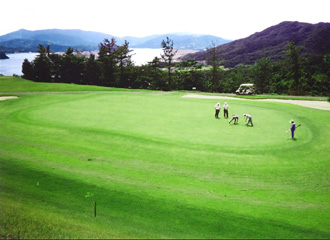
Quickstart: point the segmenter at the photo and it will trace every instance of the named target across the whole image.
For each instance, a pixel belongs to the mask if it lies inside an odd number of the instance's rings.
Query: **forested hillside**
[[[25,60],[22,67],[24,77],[31,80],[42,82],[59,82],[129,88],[154,89],[161,90],[195,90],[209,92],[234,92],[243,83],[254,83],[258,93],[271,93],[297,95],[322,95],[329,96],[330,90],[330,23],[309,24],[296,22],[284,22],[278,25],[269,28],[259,33],[254,34],[247,38],[218,46],[213,41],[213,47],[205,51],[194,54],[188,55],[179,62],[175,61],[174,57],[178,48],[174,40],[166,37],[166,41],[159,39],[159,44],[163,49],[163,54],[161,58],[156,57],[150,62],[142,66],[135,66],[131,59],[133,53],[127,40],[123,44],[115,38],[105,39],[98,44],[98,54],[87,56],[70,47],[61,55],[53,52],[51,45],[44,46],[40,44],[38,49],[39,55],[31,62]]]
[[[258,32],[246,38],[241,39],[216,47],[216,52],[217,56],[225,67],[233,67],[239,64],[254,64],[255,61],[264,57],[269,57],[271,61],[275,61],[283,59],[289,43],[293,42],[298,46],[304,47],[301,52],[303,57],[313,57],[330,53],[330,23],[323,23],[313,24],[297,22],[283,22],[275,26],[270,27],[261,32]],[[210,58],[212,54],[212,50],[206,50],[206,51],[190,54],[184,57],[184,59],[192,58],[198,61],[202,61]]]

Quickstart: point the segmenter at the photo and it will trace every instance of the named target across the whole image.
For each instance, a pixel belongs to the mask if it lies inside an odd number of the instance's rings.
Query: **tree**
[[[287,54],[286,61],[286,66],[287,70],[286,75],[287,79],[290,83],[290,93],[293,94],[301,94],[302,92],[302,84],[301,79],[303,76],[303,72],[300,53],[299,53],[303,47],[296,46],[294,42],[290,42],[288,46],[288,50],[284,52]]]
[[[198,64],[196,60],[194,59],[187,59],[186,61],[182,61],[177,64],[175,74],[177,85],[178,83],[177,89],[192,90],[202,90],[203,88],[201,69],[203,65],[202,64]]]
[[[128,74],[125,74],[125,69],[132,65],[131,56],[129,53],[133,51],[129,49],[129,43],[125,40],[124,44],[121,46],[120,46],[115,50],[118,61],[119,69],[119,86],[122,87],[130,87],[130,81],[129,83],[130,78],[129,78]]]
[[[48,55],[50,62],[50,67],[52,79],[53,82],[62,82],[61,69],[63,57],[61,54],[52,53]]]
[[[34,80],[35,78],[34,66],[32,64],[28,59],[24,59],[24,61],[22,65],[22,68],[23,78],[30,80]]]
[[[95,55],[93,54],[91,54],[87,60],[85,64],[84,72],[83,77],[83,84],[92,85],[98,85],[99,83],[101,71],[100,70],[98,62],[95,59]]]
[[[251,78],[250,67],[248,66],[243,65],[239,64],[236,68],[229,70],[231,71],[226,72],[227,77],[226,78],[227,81],[224,84],[224,91],[226,92],[230,92],[234,93],[238,88],[241,85],[239,84],[247,83],[251,82]]]
[[[101,77],[102,85],[108,86],[112,86],[129,87],[131,83],[129,75],[131,70],[127,69],[134,64],[132,64],[130,52],[133,52],[128,47],[129,43],[127,41],[121,46],[117,45],[115,38],[110,39],[112,40],[105,39],[103,43],[100,43],[99,50],[99,56],[98,61],[101,67]]]
[[[39,44],[39,48],[38,53],[39,53],[33,62],[34,68],[35,77],[35,81],[42,82],[50,82],[52,79],[51,74],[51,70],[50,65],[51,67],[50,58],[49,60],[50,49],[49,45],[46,47],[42,46],[44,45]]]
[[[257,91],[257,92],[262,93],[268,92],[270,88],[270,85],[273,73],[272,69],[272,65],[269,58],[268,57],[264,57],[256,62],[254,66],[253,66],[251,70],[253,77],[253,81],[256,87]]]
[[[311,91],[313,93],[311,94],[329,96],[330,92],[330,78],[326,74],[318,73],[314,73],[311,78],[311,80],[313,83]]]
[[[214,42],[212,42],[212,48],[207,50],[207,51],[211,52],[211,53],[207,59],[207,65],[210,65],[212,70],[211,87],[211,91],[214,92],[219,85],[220,85],[219,80],[220,62],[218,58],[218,54],[217,49]]]
[[[149,89],[159,90],[163,90],[167,89],[166,82],[166,74],[167,73],[162,70],[161,71],[162,64],[161,59],[157,57],[156,57],[150,62],[149,62],[145,65],[138,67],[140,70],[139,75],[137,78],[138,83],[139,82],[140,87],[144,86]]]
[[[98,60],[101,64],[102,75],[101,76],[102,81],[101,85],[110,86],[115,86],[116,81],[115,77],[116,65],[117,63],[116,52],[115,50],[119,47],[116,45],[116,41],[115,38],[110,39],[112,40],[104,39],[103,43],[100,43],[99,50],[99,54],[98,52],[99,57]]]
[[[61,82],[70,83],[78,83],[76,84],[82,83],[82,78],[84,70],[84,56],[82,56],[74,54],[74,49],[69,47],[63,56],[62,56],[60,68],[61,80]]]
[[[173,40],[172,40],[167,37],[166,38],[166,42],[164,39],[161,44],[163,51],[164,55],[163,53],[161,56],[164,61],[166,66],[168,70],[168,90],[171,90],[172,86],[172,76],[171,69],[173,65],[173,58],[177,52],[178,51],[174,49],[173,44],[174,46]]]

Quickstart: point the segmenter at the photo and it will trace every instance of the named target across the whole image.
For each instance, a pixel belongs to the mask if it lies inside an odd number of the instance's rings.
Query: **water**
[[[18,75],[22,75],[22,66],[24,59],[29,59],[27,60],[31,61],[36,57],[38,53],[16,53],[14,54],[5,54],[10,58],[8,59],[1,59],[0,62],[0,74],[7,76],[11,76],[14,74]]]
[[[135,55],[132,56],[132,61],[134,61],[135,65],[140,66],[149,62],[150,62],[156,57],[160,58],[162,53],[163,53],[163,49],[158,49],[140,48],[136,48],[131,50],[133,50],[134,51],[130,53]]]
[[[30,61],[34,60],[38,53],[17,53],[13,54],[5,54],[10,58],[8,59],[0,60],[0,74],[7,76],[11,76],[14,74],[18,75],[22,75],[22,64],[24,60],[24,59],[28,59]],[[134,48],[136,49],[130,49],[134,51],[131,52],[132,56],[132,61],[133,61],[135,65],[139,66],[145,64],[150,61],[152,61],[155,57],[159,57],[160,59],[160,54],[164,51],[161,49],[137,48]]]

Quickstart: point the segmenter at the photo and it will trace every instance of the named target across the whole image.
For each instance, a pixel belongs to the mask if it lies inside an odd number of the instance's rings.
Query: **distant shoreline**
[[[179,59],[185,55],[198,52],[201,50],[187,49],[174,49],[177,51],[174,57],[173,56],[173,60],[178,61]],[[89,54],[94,54],[97,59],[99,50],[94,50],[96,51],[84,51],[80,53],[84,55],[84,56],[88,57],[91,55]],[[161,48],[157,49],[153,48],[131,48],[129,49],[133,50],[133,55],[135,49],[148,49],[152,50],[153,49],[157,50],[161,50]],[[60,54],[64,54],[64,52],[56,52],[54,53]]]
[[[4,52],[0,52],[0,59],[9,59],[9,58]]]
[[[187,49],[178,49],[176,55],[174,57],[175,61],[176,60],[185,55],[193,53],[199,52],[199,50]]]
[[[33,61],[38,54],[38,52],[27,52],[21,53],[12,53],[8,54],[9,59],[1,60],[0,70],[0,74],[7,76],[11,76],[14,74],[18,75],[22,75],[22,64],[25,58],[29,60],[29,61]],[[140,66],[147,63],[152,61],[156,57],[161,58],[161,54],[163,53],[162,48],[155,49],[149,48],[131,48],[132,52],[132,60],[136,66]],[[178,59],[186,54],[191,53],[198,52],[198,50],[188,49],[179,49],[173,59],[175,61],[181,61]],[[94,54],[97,59],[98,51],[85,51],[81,53],[88,58],[90,54]],[[53,52],[56,54],[64,54],[64,52]]]

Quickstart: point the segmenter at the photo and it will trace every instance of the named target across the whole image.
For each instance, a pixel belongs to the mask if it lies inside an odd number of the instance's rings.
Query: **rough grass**
[[[251,113],[255,127],[246,127],[242,118],[237,126],[229,125],[227,119],[214,119],[214,100],[182,98],[180,93],[144,92],[128,92],[71,93],[40,93],[20,94],[20,98],[0,102],[0,234],[9,238],[56,238],[257,238],[326,239],[330,237],[329,224],[329,175],[330,115],[329,111],[316,110],[289,104],[232,100],[228,100],[231,114]],[[303,126],[296,130],[296,140],[291,140],[285,132],[289,127],[289,119],[294,119]],[[85,198],[86,192],[92,192],[97,203],[97,218],[93,216],[93,205]]]

